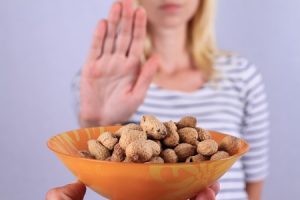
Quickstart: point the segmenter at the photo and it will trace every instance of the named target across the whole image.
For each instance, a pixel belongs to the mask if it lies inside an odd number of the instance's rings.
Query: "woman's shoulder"
[[[215,67],[217,74],[224,75],[227,77],[236,77],[244,80],[248,80],[250,76],[251,77],[259,74],[259,72],[255,64],[248,59],[242,56],[235,54],[224,54],[216,57],[215,62]]]

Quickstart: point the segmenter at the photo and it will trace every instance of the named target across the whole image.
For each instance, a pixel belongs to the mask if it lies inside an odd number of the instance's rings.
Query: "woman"
[[[138,122],[142,114],[152,114],[164,121],[169,120],[178,121],[182,116],[189,115],[196,116],[201,127],[229,133],[236,136],[245,138],[250,144],[250,152],[234,165],[220,180],[221,188],[217,198],[225,200],[244,199],[257,200],[261,199],[262,186],[267,170],[268,116],[266,98],[261,77],[254,66],[245,59],[237,56],[222,55],[217,49],[214,36],[214,0],[196,0],[192,1],[180,0],[165,1],[161,0],[139,0],[138,2],[143,8],[132,9],[131,0],[123,0],[122,3],[114,3],[107,20],[100,21],[95,33],[89,57],[81,72],[80,81],[80,110],[79,119],[82,127],[131,122]],[[144,58],[142,63],[140,57]]]

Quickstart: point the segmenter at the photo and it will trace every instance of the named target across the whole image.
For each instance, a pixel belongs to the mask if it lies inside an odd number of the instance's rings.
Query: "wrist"
[[[85,128],[91,127],[106,126],[113,125],[121,122],[115,122],[107,117],[102,117],[98,115],[89,115],[82,113],[80,113],[79,117],[79,121],[80,127]]]

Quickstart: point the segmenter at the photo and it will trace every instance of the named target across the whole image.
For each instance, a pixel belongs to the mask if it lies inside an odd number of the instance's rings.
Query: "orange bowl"
[[[118,200],[185,200],[194,196],[200,191],[216,181],[244,154],[248,151],[249,145],[242,139],[242,146],[237,154],[225,159],[213,161],[206,161],[199,163],[156,164],[126,163],[122,163],[81,158],[78,151],[87,149],[87,141],[91,139],[96,139],[99,135],[105,131],[109,131],[114,132],[120,128],[120,126],[88,128],[70,131],[52,137],[48,142],[48,146],[58,157],[71,172],[83,183],[99,194],[109,199]],[[226,134],[210,131],[214,140],[219,143]]]

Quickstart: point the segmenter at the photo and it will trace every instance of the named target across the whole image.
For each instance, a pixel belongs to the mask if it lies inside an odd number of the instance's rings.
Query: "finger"
[[[213,195],[212,193],[212,198],[213,200],[215,199],[215,195],[217,195],[220,189],[220,184],[217,182],[215,183],[208,188],[209,189],[211,189],[214,193]],[[211,192],[212,191],[207,191],[207,189],[205,189],[205,190],[199,193],[197,197],[194,197],[189,200],[195,200],[204,199],[208,197],[205,195],[209,195]]]
[[[121,20],[120,25],[120,30],[119,34],[117,38],[116,47],[116,51],[118,54],[125,55],[128,51],[130,43],[132,38],[133,18],[132,0],[124,0],[123,3],[123,7]]]
[[[134,56],[139,58],[142,54],[143,52],[144,42],[146,34],[146,23],[147,19],[145,10],[143,8],[139,8],[135,13],[134,24],[133,33],[133,37],[129,52],[129,56]]]
[[[216,196],[220,190],[220,186],[219,182],[217,182],[215,183],[208,188],[211,188],[215,193]]]
[[[141,101],[143,100],[145,96],[149,86],[158,68],[159,64],[159,57],[158,55],[154,55],[146,62],[142,68],[139,76],[133,90],[133,94],[134,94],[136,98],[140,99]]]
[[[102,54],[104,41],[107,29],[107,25],[106,20],[101,20],[98,24],[94,33],[93,39],[90,52],[90,58],[92,59],[96,59],[100,57],[101,55]]]
[[[86,189],[85,185],[79,182],[77,182],[75,183],[66,185],[62,187],[55,188],[49,191],[46,196],[46,200],[67,200],[71,199],[74,200],[83,200],[86,190]]]
[[[210,188],[206,188],[206,189],[200,192],[195,199],[198,200],[215,200],[215,192]]]
[[[114,3],[109,14],[108,21],[108,28],[106,38],[105,40],[103,53],[106,54],[111,54],[113,50],[115,44],[115,40],[117,32],[117,27],[119,23],[121,12],[122,8],[120,3],[116,2],[118,3]]]

